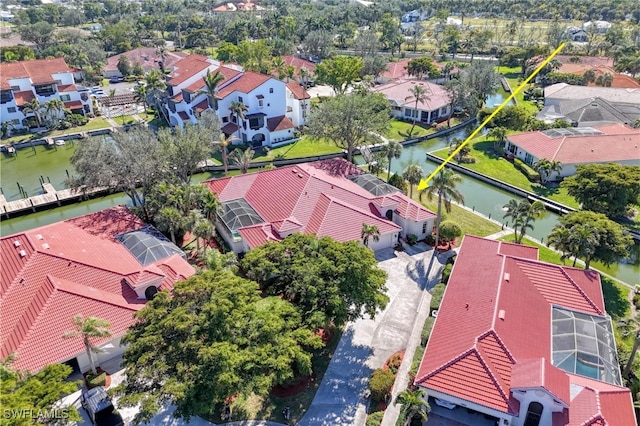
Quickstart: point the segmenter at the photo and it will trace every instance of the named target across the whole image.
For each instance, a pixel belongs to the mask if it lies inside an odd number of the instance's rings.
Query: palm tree
[[[584,259],[585,265],[585,269],[590,269],[590,264],[599,242],[600,237],[596,228],[587,224],[579,224],[570,228],[570,237],[571,245],[574,249],[575,257],[580,257]]]
[[[492,127],[487,134],[487,136],[494,139],[494,151],[500,152],[500,148],[504,148],[504,144],[506,139],[507,129],[503,127]]]
[[[299,75],[302,82],[302,84],[305,90],[306,90],[309,82],[309,74],[310,76],[309,70],[305,67],[301,67],[299,70]]]
[[[201,210],[205,217],[210,221],[214,220],[216,214],[220,208],[220,204],[218,199],[215,194],[207,189],[202,193],[201,206]]]
[[[374,225],[370,225],[363,223],[362,225],[361,236],[364,246],[368,247],[369,239],[372,238],[374,242],[378,242],[380,237],[380,231],[378,227]]]
[[[462,177],[450,170],[445,168],[433,178],[431,185],[421,190],[419,194],[420,200],[426,194],[428,199],[432,200],[433,196],[437,195],[438,199],[438,203],[436,221],[436,228],[435,247],[437,247],[439,240],[439,230],[442,214],[442,207],[443,201],[446,212],[451,212],[451,201],[455,201],[461,203],[465,202],[462,194],[456,189],[456,185],[462,181]]]
[[[206,249],[208,241],[215,236],[215,229],[213,225],[210,221],[205,219],[200,219],[202,220],[197,221],[192,228],[192,232],[196,238],[196,243],[197,251],[198,255],[201,255],[200,251],[200,239],[204,239],[205,243],[203,247]],[[204,256],[203,252],[202,256]]]
[[[514,232],[514,242],[520,245],[527,229],[533,229],[533,224],[531,223],[545,211],[544,203],[540,201],[536,201],[532,204],[528,200],[524,199],[520,202],[516,201],[515,199],[511,199],[503,208],[505,211],[503,218],[511,218],[513,222]]]
[[[573,252],[572,247],[570,230],[564,226],[555,226],[552,230],[548,237],[548,245],[553,246],[557,250],[561,252],[561,259],[564,264],[564,261],[572,256]],[[575,267],[575,260],[574,265]]]
[[[148,95],[147,86],[143,84],[135,87],[134,92],[134,99],[137,103],[142,104],[144,108],[145,116],[147,115],[147,93]]]
[[[218,141],[214,141],[214,145],[218,146],[221,151],[221,155],[224,168],[224,174],[226,175],[228,172],[228,146],[239,138],[232,136],[227,137],[225,134],[221,133]]]
[[[209,100],[209,105],[215,110],[217,110],[217,101],[215,97],[215,92],[218,85],[226,78],[219,72],[221,71],[216,71],[212,74],[209,69],[204,77],[203,75],[203,80],[207,88],[199,93],[207,93]]]
[[[547,183],[549,179],[554,172],[560,173],[562,169],[562,163],[556,160],[549,160],[545,158],[541,158],[532,165],[533,169],[537,171],[540,175],[542,184]]]
[[[415,104],[413,116],[413,123],[409,133],[410,138],[415,127],[418,116],[418,103],[423,104],[430,99],[428,95],[428,89],[421,84],[414,84],[410,90],[411,96],[407,97],[406,100],[413,99],[415,100]]]
[[[98,375],[92,353],[98,353],[101,351],[92,344],[90,339],[95,338],[104,338],[112,336],[109,330],[111,324],[106,320],[91,316],[85,317],[79,313],[72,317],[71,321],[74,326],[74,330],[68,331],[63,334],[62,338],[71,338],[82,337],[86,352],[90,362],[92,371],[94,375]]]
[[[158,213],[155,218],[156,223],[161,230],[168,231],[170,234],[171,241],[175,244],[177,244],[176,241],[175,233],[184,226],[185,219],[183,213],[176,208],[172,207],[163,207]]]
[[[47,121],[51,126],[51,128],[56,128],[60,120],[60,113],[65,111],[65,107],[63,102],[59,99],[54,99],[47,101],[44,105],[44,107],[48,117]]]
[[[403,148],[402,144],[396,141],[390,141],[381,148],[382,153],[384,154],[388,161],[388,168],[387,181],[391,176],[391,164],[393,158],[398,159],[400,158]]]
[[[232,101],[229,108],[230,112],[235,115],[237,123],[238,129],[238,139],[242,140],[241,139],[241,132],[242,124],[245,119],[245,115],[248,110],[247,106],[242,102]]]
[[[249,148],[244,151],[238,148],[230,153],[229,157],[233,163],[238,166],[242,174],[246,174],[249,168],[255,152],[253,149]]]
[[[40,103],[37,98],[33,98],[31,101],[25,102],[23,106],[22,111],[25,116],[29,114],[33,114],[36,121],[38,127],[41,127],[41,123],[42,119],[41,114],[42,105]]]
[[[412,198],[413,189],[415,185],[419,184],[424,176],[423,169],[422,171],[421,167],[414,163],[410,163],[405,169],[402,174],[402,177],[409,183],[410,187],[410,198]]]
[[[640,313],[636,312],[635,316],[626,318],[618,322],[618,327],[622,332],[622,333],[627,335],[633,333],[634,337],[634,342],[628,360],[621,373],[623,378],[628,378],[630,374],[636,355],[640,346]]]
[[[154,109],[161,114],[167,123],[169,122],[166,110],[164,108],[161,101],[165,95],[166,86],[163,73],[159,70],[152,70],[146,75],[145,80],[147,92],[152,95],[154,102]]]
[[[277,56],[272,59],[272,64],[271,64],[273,72],[277,74],[277,78],[283,81],[283,77],[286,77],[286,64],[282,56]]]
[[[418,389],[413,390],[409,389],[405,389],[397,395],[394,405],[402,405],[399,418],[403,421],[403,426],[407,426],[411,423],[413,419],[418,418],[421,423],[428,421],[428,413],[432,410],[426,400],[426,394],[424,390]]]

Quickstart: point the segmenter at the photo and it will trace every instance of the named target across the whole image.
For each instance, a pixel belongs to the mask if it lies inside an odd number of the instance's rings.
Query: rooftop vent
[[[25,257],[27,253],[26,252],[25,250],[21,250],[20,249],[19,254],[21,258]]]
[[[13,243],[14,247],[19,247],[21,245],[20,241],[16,240]]]
[[[50,247],[48,243],[43,243],[42,246],[43,249],[49,249]]]
[[[504,280],[508,282],[509,282],[510,278],[510,274],[507,272],[508,273],[504,273]]]
[[[505,318],[505,310],[500,310],[498,313],[498,318],[502,320],[506,319]]]
[[[35,235],[36,239],[41,240],[43,239],[43,236],[41,234],[37,234]]]

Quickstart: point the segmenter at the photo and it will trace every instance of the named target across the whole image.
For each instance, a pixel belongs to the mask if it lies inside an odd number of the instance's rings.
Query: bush
[[[431,246],[435,245],[435,236],[431,234],[429,235],[427,235],[424,240],[425,243]]]
[[[417,243],[418,239],[417,235],[413,234],[408,234],[407,236],[407,240],[408,244],[413,245]]]
[[[371,377],[369,386],[370,388],[372,400],[376,402],[386,402],[388,396],[395,381],[395,376],[389,369],[378,369],[373,372]]]
[[[407,192],[408,186],[407,188],[407,183],[403,177],[395,173],[389,178],[388,183],[391,185],[397,188],[401,191],[405,193]]]
[[[101,374],[95,375],[91,374],[87,374],[86,378],[87,386],[88,388],[92,388],[100,386],[105,386],[106,384],[106,372],[102,372]]]
[[[421,334],[421,344],[422,346],[426,346],[427,342],[428,342],[433,325],[435,321],[435,318],[431,316],[428,316],[425,321]]]
[[[451,220],[444,220],[440,225],[440,237],[448,241],[452,241],[461,236],[462,236],[462,228],[455,222]]]
[[[435,286],[432,291],[432,296],[431,300],[430,307],[431,310],[435,310],[439,309],[443,296],[445,288],[445,284],[441,283]]]
[[[381,425],[382,419],[383,421],[384,411],[377,411],[367,416],[366,425],[367,426],[377,426]]]
[[[446,264],[443,270],[441,282],[445,284],[447,284],[452,270],[453,265],[451,264]]]
[[[518,158],[514,158],[514,167],[525,175],[529,181],[534,182],[540,182],[540,177],[539,173],[535,171],[535,170]]]
[[[397,374],[402,362],[402,358],[401,355],[396,353],[387,361],[387,365],[389,369],[394,375]]]
[[[636,293],[635,293],[633,297],[633,303],[638,311],[639,309],[640,311],[640,294]]]

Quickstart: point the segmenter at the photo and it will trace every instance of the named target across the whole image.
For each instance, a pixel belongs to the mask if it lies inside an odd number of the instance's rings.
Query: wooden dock
[[[109,188],[96,188],[86,191],[80,188],[56,190],[52,184],[47,182],[42,184],[43,192],[42,194],[12,201],[7,201],[4,195],[0,195],[0,214],[2,219],[6,219],[12,216],[16,216],[65,204],[107,192]]]

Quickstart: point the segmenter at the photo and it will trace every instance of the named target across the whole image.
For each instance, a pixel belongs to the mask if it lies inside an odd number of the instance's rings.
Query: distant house
[[[222,13],[235,12],[252,11],[254,12],[259,11],[263,11],[264,7],[258,5],[254,2],[247,0],[247,2],[227,2],[217,6],[212,9],[212,13]]]
[[[606,74],[610,74],[612,78],[608,87],[619,88],[640,88],[640,83],[631,76],[619,73],[615,71],[613,58],[605,57],[582,56],[580,57],[564,55],[559,55],[554,58],[562,64],[556,72],[568,74],[583,75],[588,71],[592,71],[595,79]],[[598,85],[595,81],[592,81],[587,85],[594,86]]]
[[[428,124],[441,121],[447,119],[452,112],[449,96],[445,90],[439,85],[425,81],[409,80],[400,80],[371,88],[373,92],[383,94],[391,104],[393,115],[399,118],[411,120],[416,116],[418,121]],[[428,99],[423,103],[418,102],[416,110],[416,103],[411,92],[412,87],[419,84],[425,88]]]
[[[640,88],[618,88],[591,86],[577,86],[559,83],[545,87],[544,92],[545,99],[544,106],[536,118],[549,122],[557,120],[563,120],[571,123],[576,126],[595,126],[614,122],[632,125],[640,118]]]
[[[103,76],[106,78],[117,76],[118,77],[122,76],[117,66],[121,56],[127,57],[131,67],[139,63],[146,74],[153,69],[160,70],[171,70],[175,63],[188,55],[182,52],[174,52],[170,51],[162,52],[155,48],[150,48],[144,47],[135,49],[116,55],[109,57],[103,71]]]
[[[278,241],[295,232],[333,238],[338,241],[362,241],[361,233],[363,224],[378,226],[380,233],[379,241],[369,241],[369,247],[374,250],[394,247],[399,237],[414,234],[421,239],[431,234],[435,217],[433,213],[375,176],[365,173],[359,168],[343,159],[336,159],[288,166],[266,171],[211,180],[204,182],[222,203],[216,227],[219,233],[237,254],[271,241]]]
[[[294,73],[294,77],[298,83],[303,84],[307,84],[314,79],[316,63],[298,56],[290,55],[286,55],[282,57],[284,61],[287,66],[293,66],[295,70]],[[303,78],[301,71],[304,68],[307,72],[307,77]]]
[[[202,112],[213,107],[203,78],[209,72],[214,74],[218,71],[224,78],[218,85],[215,92],[216,113],[222,122],[222,132],[228,135],[236,135],[241,139],[241,143],[250,144],[254,146],[271,146],[293,140],[295,128],[304,125],[310,109],[309,94],[296,82],[285,83],[270,76],[253,72],[246,72],[239,65],[222,63],[204,56],[192,54],[174,64],[174,69],[167,79],[167,99],[165,105],[170,125],[182,127],[185,123],[196,124]],[[230,110],[232,102],[242,102],[247,108],[244,119],[240,119]]]
[[[640,129],[635,129],[622,124],[613,124],[597,127],[563,128],[517,134],[507,136],[506,151],[530,165],[543,158],[562,162],[562,169],[560,173],[552,175],[550,179],[569,176],[575,174],[577,165],[586,164],[615,162],[623,164],[640,166]]]
[[[34,112],[24,109],[25,105],[36,98],[43,107],[43,113],[45,103],[52,100],[59,100],[63,102],[65,108],[73,113],[85,115],[94,112],[88,90],[79,88],[75,83],[74,70],[68,66],[63,58],[43,59],[0,64],[0,122],[10,124],[10,128],[18,129],[37,128],[37,123]]]
[[[601,34],[607,33],[612,26],[610,22],[598,20],[599,21],[589,21],[584,23],[582,27],[585,31],[589,31],[592,29],[590,28],[595,28],[595,31]]]
[[[170,290],[177,281],[183,280],[195,273],[182,251],[153,228],[148,226],[124,207],[120,206],[1,238],[0,313],[0,360],[14,354],[13,368],[37,372],[48,364],[65,362],[83,372],[89,369],[89,361],[81,338],[63,339],[63,333],[73,329],[71,319],[74,315],[95,316],[109,321],[112,337],[92,340],[103,352],[96,354],[99,363],[122,354],[124,347],[120,345],[120,339],[135,322],[134,314],[142,309],[157,291]]]
[[[422,12],[416,9],[408,12],[404,14],[401,18],[401,23],[410,23],[422,21],[428,19],[430,15],[430,11],[428,10],[422,11]]]
[[[574,26],[570,26],[565,31],[567,36],[571,41],[576,42],[587,42],[588,38],[587,34],[582,28]]]
[[[376,83],[383,84],[398,80],[408,80],[412,78],[409,74],[407,69],[411,58],[394,61],[390,61],[382,74],[376,78]],[[459,69],[455,67],[451,70],[447,77],[444,73],[445,64],[437,61],[432,61],[433,65],[439,69],[441,73],[441,76],[436,78],[429,76],[426,80],[432,83],[441,84],[451,79],[454,75],[458,73]]]
[[[426,391],[431,408],[428,421],[473,425],[535,426],[636,425],[636,420],[630,390],[622,384],[611,316],[606,313],[600,277],[597,272],[545,263],[538,260],[538,248],[491,240],[467,235],[462,243],[420,365],[414,383]]]

